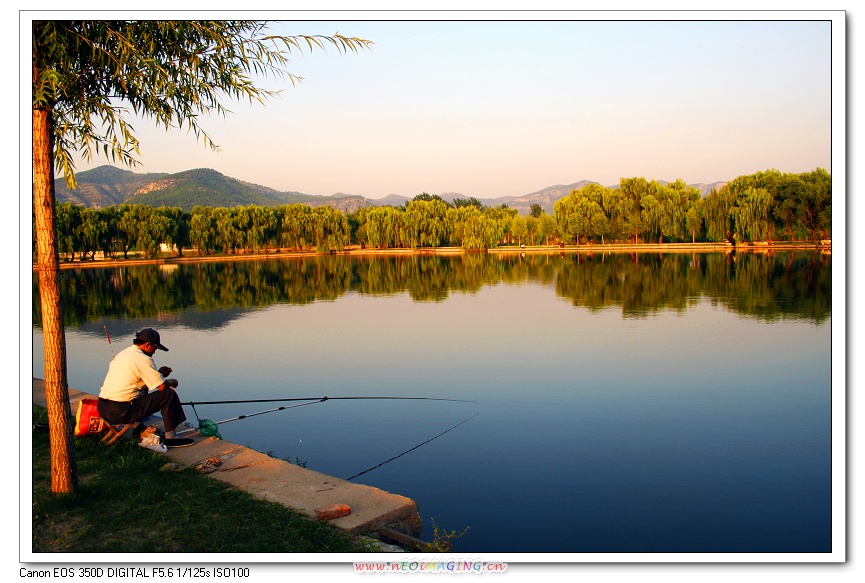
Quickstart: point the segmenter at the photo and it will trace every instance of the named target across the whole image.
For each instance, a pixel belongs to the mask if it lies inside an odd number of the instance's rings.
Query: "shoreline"
[[[499,247],[482,251],[468,251],[458,247],[367,249],[351,246],[343,250],[326,253],[311,251],[275,250],[253,253],[170,256],[155,258],[102,259],[65,261],[61,260],[60,269],[111,267],[142,265],[166,265],[205,262],[236,261],[255,259],[305,258],[333,255],[364,256],[427,255],[444,256],[464,255],[484,253],[501,255],[510,254],[552,254],[575,253],[589,254],[602,253],[676,253],[735,252],[770,253],[781,251],[796,251],[813,250],[831,254],[831,243],[743,243],[735,246],[724,243],[652,243],[632,244],[624,243],[571,245],[561,246],[556,245],[516,246]],[[35,262],[32,267],[34,271],[39,268]]]

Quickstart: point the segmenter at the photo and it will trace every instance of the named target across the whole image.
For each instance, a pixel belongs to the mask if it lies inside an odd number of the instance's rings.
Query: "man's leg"
[[[157,412],[161,412],[165,429],[165,438],[170,439],[175,437],[175,430],[186,418],[178,395],[173,389],[167,388],[162,391],[154,391],[136,399],[129,403],[131,409],[135,411],[134,415],[135,420],[139,420]]]

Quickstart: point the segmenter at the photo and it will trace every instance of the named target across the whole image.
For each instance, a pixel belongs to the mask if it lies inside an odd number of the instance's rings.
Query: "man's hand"
[[[176,379],[171,378],[165,379],[163,383],[156,390],[162,391],[168,388],[172,388],[176,389],[179,385],[179,383]]]
[[[163,366],[158,369],[158,371],[163,377],[164,378],[171,374],[172,370],[169,366]]]

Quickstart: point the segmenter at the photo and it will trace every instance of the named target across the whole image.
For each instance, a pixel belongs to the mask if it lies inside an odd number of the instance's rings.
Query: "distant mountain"
[[[549,214],[554,214],[553,209],[554,203],[560,199],[570,194],[573,190],[577,190],[581,189],[589,184],[598,184],[587,180],[581,181],[567,185],[554,185],[530,194],[518,197],[504,197],[500,199],[496,199],[496,204],[507,204],[509,208],[513,208],[518,210],[520,214],[529,214],[532,204],[538,204]]]
[[[352,195],[341,193],[336,193],[327,197],[315,197],[319,200],[314,200],[308,203],[313,207],[317,206],[328,205],[332,206],[344,212],[349,213],[353,212],[363,207],[372,206],[374,202],[359,195]]]
[[[124,202],[157,207],[161,206],[178,207],[190,210],[197,205],[217,207],[228,207],[253,205],[274,206],[284,203],[274,197],[253,188],[235,179],[227,177],[211,169],[196,169],[165,176],[140,187]]]
[[[180,207],[190,211],[194,206],[227,207],[255,205],[272,207],[287,204],[306,204],[314,207],[328,205],[347,213],[369,206],[403,205],[412,198],[394,194],[381,199],[368,199],[359,195],[338,193],[328,196],[311,195],[293,191],[284,192],[225,176],[213,169],[195,169],[174,174],[160,173],[140,174],[106,165],[76,174],[79,186],[72,192],[61,178],[54,181],[58,202],[70,201],[80,205],[95,208],[124,204],[143,204],[153,206]],[[486,206],[495,206],[505,204],[524,215],[529,213],[533,204],[539,204],[547,213],[552,214],[554,202],[594,181],[583,180],[567,185],[554,185],[523,196],[510,196],[479,200]],[[713,189],[722,187],[726,182],[693,184],[705,198]],[[456,198],[471,198],[458,193],[449,192],[438,195],[450,203]]]
[[[195,169],[174,174],[160,173],[139,174],[109,166],[102,166],[97,168],[77,174],[78,188],[74,191],[67,188],[62,178],[55,180],[56,197],[59,202],[70,201],[87,207],[96,208],[122,204],[142,204],[156,207],[160,206],[179,207],[189,211],[195,206],[227,207],[256,205],[273,207],[285,204],[303,203],[311,206],[330,205],[346,212],[371,204],[361,196],[339,194],[328,197],[304,194],[299,192],[281,192],[271,188],[242,181],[226,176],[212,169]]]
[[[727,181],[719,181],[711,183],[697,183],[688,185],[697,188],[700,192],[702,197],[704,198],[710,194],[712,190],[719,190],[729,183]]]
[[[282,204],[307,203],[314,199],[320,198],[313,195],[309,195],[294,191],[282,192],[276,190],[272,188],[242,181],[237,181],[271,198],[282,201]]]
[[[69,201],[84,206],[95,208],[99,208],[121,204],[131,197],[134,192],[143,187],[168,175],[164,173],[150,173],[140,174],[106,165],[88,171],[84,171],[76,174],[78,186],[75,190],[70,190],[62,178],[55,180],[55,191],[56,197],[59,202]]]
[[[412,198],[394,194],[391,194],[381,199],[377,199],[370,201],[379,206],[402,206]]]
[[[324,196],[305,194],[295,191],[281,192],[271,188],[255,184],[239,181],[247,186],[256,190],[265,195],[278,201],[277,204],[307,204],[313,207],[327,205],[332,206],[344,212],[352,212],[365,206],[370,206],[372,202],[359,195],[354,195],[339,193],[329,196]]]

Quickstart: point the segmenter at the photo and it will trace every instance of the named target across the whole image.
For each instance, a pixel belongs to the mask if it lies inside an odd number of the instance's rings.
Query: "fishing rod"
[[[378,468],[422,446],[455,429],[478,415],[480,413],[475,413],[475,414],[437,435],[403,452],[368,469],[358,473],[346,479],[347,482],[353,479]]]
[[[419,397],[383,396],[355,396],[333,397],[322,396],[322,397],[289,398],[257,399],[229,400],[182,402],[181,405],[188,405],[192,406],[197,405],[256,403],[271,402],[310,401],[345,400],[371,400],[375,399],[394,400],[422,400],[473,403],[477,404],[477,401],[441,398]]]
[[[218,425],[238,420],[287,409],[333,400],[421,400],[454,402],[473,403],[477,404],[477,401],[455,399],[420,397],[374,396],[360,396],[332,397],[322,396],[324,397],[302,398],[253,399],[182,402],[181,405],[191,405],[199,424],[198,429],[203,435],[222,438],[218,430]],[[217,422],[199,417],[194,405],[232,404],[274,402],[294,402],[297,401],[306,401],[298,405],[284,406],[249,414],[237,416],[232,418]],[[187,433],[195,429],[189,429],[178,434]]]
[[[210,436],[215,436],[222,440],[222,436],[219,434],[218,425],[234,421],[264,414],[303,406],[323,402],[323,398],[295,405],[284,406],[249,414],[242,415],[216,422],[209,419],[203,419],[199,417],[193,403],[182,403],[191,405],[199,423],[198,429],[203,435]],[[189,429],[178,433],[178,435],[188,433],[196,429]]]

